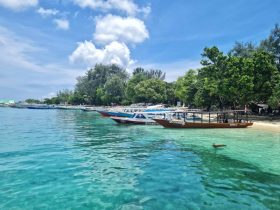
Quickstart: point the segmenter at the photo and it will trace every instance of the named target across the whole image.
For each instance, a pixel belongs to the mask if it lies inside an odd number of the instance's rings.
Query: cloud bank
[[[21,10],[25,9],[29,7],[34,7],[38,5],[38,0],[0,0],[0,6],[2,6],[9,9],[16,10]]]
[[[70,57],[70,61],[73,63],[74,62],[80,62],[78,61],[85,63],[90,66],[94,66],[96,63],[109,64],[116,64],[120,66],[127,66],[133,63],[133,62],[130,57],[130,51],[127,46],[123,43],[117,42],[116,41],[112,42],[101,49],[97,49],[93,42],[89,41],[85,41],[81,43],[78,43],[78,47],[77,48],[72,54]]]
[[[107,16],[101,18],[97,18],[96,23],[96,27],[94,35],[94,40],[95,40],[100,43],[106,44],[109,43],[113,41],[119,41],[127,43],[140,43],[142,42],[149,37],[149,34],[143,21],[139,19],[130,17],[123,17],[111,15],[107,15]]]
[[[45,9],[41,7],[35,11],[43,17],[54,16],[58,14],[59,12],[58,10],[54,9]]]
[[[131,55],[129,47],[142,42],[149,38],[149,33],[145,25],[144,21],[134,16],[131,16],[139,12],[147,13],[150,11],[149,7],[144,8],[140,8],[131,0],[74,0],[75,3],[83,8],[88,7],[92,9],[101,9],[105,11],[114,9],[126,12],[128,16],[124,16],[108,14],[103,16],[100,16],[95,19],[95,28],[92,40],[88,41],[79,42],[77,47],[69,57],[70,63],[83,63],[91,67],[98,63],[109,64],[116,64],[122,67],[127,68],[135,62],[130,56]]]
[[[115,10],[123,12],[127,13],[126,14],[134,16],[135,15],[138,13],[142,13],[145,15],[146,15],[150,12],[150,8],[149,6],[141,8],[140,8],[131,0],[73,0],[74,3],[82,8],[90,8],[94,10],[98,9],[103,11],[106,12],[110,11],[111,10]]]

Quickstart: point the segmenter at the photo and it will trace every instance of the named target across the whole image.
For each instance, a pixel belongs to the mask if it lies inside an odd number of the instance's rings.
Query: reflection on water
[[[119,126],[109,119],[101,118],[97,113],[91,112],[56,110],[30,110],[0,109],[1,118],[0,125],[0,209],[131,209],[279,209],[280,185],[279,137],[274,133],[257,132],[249,129],[233,130],[182,130],[164,129],[159,126]],[[211,147],[212,143],[225,143],[227,148],[216,150]]]

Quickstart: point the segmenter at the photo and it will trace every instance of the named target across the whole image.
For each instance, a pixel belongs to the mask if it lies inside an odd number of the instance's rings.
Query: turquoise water
[[[280,209],[280,140],[279,133],[273,133],[262,131],[257,131],[252,128],[247,129],[205,130],[183,130],[165,129],[159,126],[119,126],[109,119],[103,118],[96,113],[90,112],[59,110],[26,110],[3,108],[0,111],[0,209],[127,209],[131,210],[138,209],[214,209]],[[211,147],[212,143],[221,143],[226,144],[227,148],[215,150]]]

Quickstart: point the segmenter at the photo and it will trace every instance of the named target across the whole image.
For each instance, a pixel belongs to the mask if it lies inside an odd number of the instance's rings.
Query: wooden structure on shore
[[[167,128],[245,128],[254,124],[248,120],[248,113],[244,110],[228,110],[226,111],[207,112],[199,111],[174,112],[172,118],[168,118],[167,116],[163,119],[154,119],[157,123]],[[193,120],[187,120],[189,115],[193,116]],[[198,118],[199,115],[199,120]]]

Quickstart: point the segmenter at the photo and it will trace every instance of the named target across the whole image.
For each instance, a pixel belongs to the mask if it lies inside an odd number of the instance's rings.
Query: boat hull
[[[96,111],[99,113],[104,117],[110,117],[110,116],[107,111]]]
[[[120,124],[126,124],[141,125],[148,125],[155,124],[157,123],[153,120],[145,119],[146,120],[140,119],[129,118],[117,117],[111,117],[111,119]]]
[[[31,106],[27,106],[28,109],[38,109],[42,110],[49,109],[56,109],[53,107],[39,107]]]
[[[189,122],[175,121],[171,121],[163,119],[155,119],[156,122],[166,128],[186,128],[184,129],[191,128],[245,128],[254,124],[252,123],[247,122],[245,123],[211,123],[203,122],[205,123],[197,122]]]
[[[96,111],[99,113],[104,117],[110,117],[114,116],[119,117],[132,117],[133,115],[133,113],[118,112],[102,111]]]

